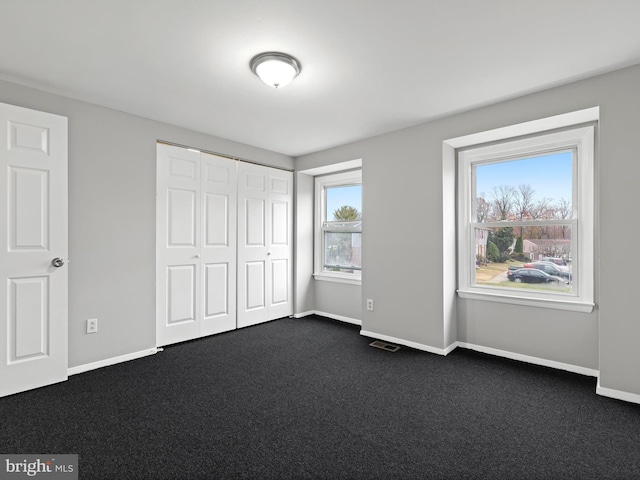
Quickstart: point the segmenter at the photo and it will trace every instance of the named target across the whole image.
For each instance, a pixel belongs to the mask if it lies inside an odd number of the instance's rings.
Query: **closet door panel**
[[[200,336],[208,335],[236,329],[236,259],[237,245],[236,228],[237,206],[237,161],[210,154],[202,153],[201,158],[201,182],[203,210],[202,229],[203,235],[201,253],[201,259],[203,267],[202,300],[203,316],[200,331]]]
[[[238,168],[238,198],[239,202],[238,219],[238,320],[237,324],[239,328],[260,323],[269,320],[267,304],[268,254],[267,242],[269,235],[268,184],[268,169],[261,166],[240,162]]]
[[[265,247],[265,203],[264,199],[256,198],[246,198],[245,203],[246,221],[245,232],[246,232],[244,244],[245,248],[260,247]]]
[[[269,265],[270,281],[268,287],[268,316],[270,320],[292,315],[293,311],[293,306],[291,297],[293,268],[292,270],[293,214],[292,200],[293,196],[293,173],[274,169],[269,169],[268,193],[270,210],[269,247]]]
[[[166,192],[167,194],[167,248],[196,247],[196,237],[197,215],[196,209],[197,197],[197,191],[195,188],[191,190],[187,189],[168,188]]]
[[[156,241],[157,263],[157,274],[156,297],[157,301],[156,342],[158,347],[195,338],[199,335],[201,311],[199,286],[201,282],[200,262],[199,258],[200,246],[200,153],[158,143],[157,150],[157,237]]]
[[[196,290],[195,285],[196,273],[196,269],[194,265],[173,265],[167,267],[167,301],[168,305],[166,323],[170,326],[183,323],[192,322],[196,322]]]
[[[251,261],[245,263],[246,269],[246,302],[243,309],[248,312],[249,311],[259,309],[263,310],[266,306],[264,297],[265,287],[265,262],[261,261]]]
[[[204,316],[211,319],[215,317],[220,317],[229,314],[229,263],[222,263],[220,264],[210,264],[204,265],[205,290],[206,294],[204,309]]]
[[[239,261],[238,326],[243,327],[291,315],[293,311],[291,298],[292,280],[292,221],[293,173],[267,167],[240,163],[239,168],[239,201],[241,205],[239,212],[239,246],[238,257]]]
[[[224,195],[211,193],[205,193],[205,234],[204,245],[207,247],[229,247],[229,199],[228,195]]]
[[[289,302],[288,288],[289,282],[289,263],[287,259],[279,259],[271,262],[271,270],[272,274],[271,283],[272,283],[271,308]]]

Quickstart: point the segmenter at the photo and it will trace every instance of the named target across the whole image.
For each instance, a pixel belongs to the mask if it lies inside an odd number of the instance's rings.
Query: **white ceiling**
[[[640,62],[640,0],[0,0],[0,78],[293,156],[309,153],[450,114]],[[302,73],[287,87],[277,91],[266,86],[249,71],[249,59],[263,51],[283,51],[296,57],[302,63]]]

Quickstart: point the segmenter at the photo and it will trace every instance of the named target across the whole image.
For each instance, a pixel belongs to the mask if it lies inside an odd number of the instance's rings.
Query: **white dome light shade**
[[[295,69],[290,65],[277,60],[267,60],[256,67],[256,73],[266,84],[276,88],[283,87],[290,83],[296,75]]]
[[[277,88],[283,87],[290,83],[301,71],[300,66],[296,59],[286,54],[275,52],[267,52],[255,56],[251,61],[250,65],[251,69],[263,82],[272,87]]]

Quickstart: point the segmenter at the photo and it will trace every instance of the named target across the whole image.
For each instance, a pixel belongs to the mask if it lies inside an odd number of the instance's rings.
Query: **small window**
[[[362,264],[361,256],[362,228],[362,179],[361,170],[316,177],[315,185],[316,211],[315,278],[360,283]]]
[[[558,132],[542,134],[523,139],[506,141],[486,146],[472,147],[458,152],[458,199],[459,294],[464,297],[489,299],[557,308],[591,310],[593,305],[594,127],[587,126]]]

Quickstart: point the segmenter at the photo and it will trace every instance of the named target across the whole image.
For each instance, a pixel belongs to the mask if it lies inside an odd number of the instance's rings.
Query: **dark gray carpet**
[[[595,395],[595,379],[458,349],[445,358],[405,348],[393,353],[367,346],[372,340],[359,336],[359,328],[317,317],[286,319],[170,347],[154,356],[77,375],[60,384],[0,399],[0,453],[76,453],[80,455],[80,478],[85,479],[515,479],[640,479],[640,406]]]

